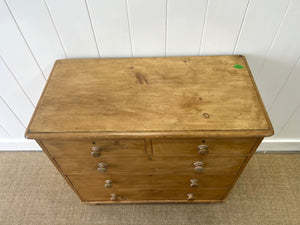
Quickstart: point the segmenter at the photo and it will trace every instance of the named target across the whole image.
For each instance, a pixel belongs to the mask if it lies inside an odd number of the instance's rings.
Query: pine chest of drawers
[[[81,59],[57,60],[26,132],[26,137],[35,139],[77,195],[82,202],[97,203],[167,202],[201,202],[224,201],[229,192],[263,138],[273,134],[273,129],[244,56],[201,56],[197,57],[133,58],[113,59]]]

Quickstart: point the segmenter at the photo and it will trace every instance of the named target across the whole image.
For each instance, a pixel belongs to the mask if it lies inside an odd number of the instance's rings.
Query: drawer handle
[[[104,187],[107,188],[112,188],[113,184],[112,186],[112,180],[105,180],[105,184]]]
[[[189,193],[188,195],[187,193],[187,200],[194,200],[195,199],[195,195],[193,193]]]
[[[194,163],[195,169],[194,167],[195,172],[199,173],[203,172],[204,168],[204,166],[203,168],[204,163],[200,161],[198,161]]]
[[[107,169],[106,169],[108,165],[105,163],[99,163],[98,166],[98,170],[97,168],[98,172],[102,173],[106,172]]]
[[[94,157],[98,157],[102,154],[100,152],[103,150],[99,147],[95,146],[93,146],[92,149],[91,155]]]
[[[198,148],[198,154],[200,155],[204,155],[208,154],[209,150],[208,152],[208,146],[206,145],[199,145]]]
[[[112,193],[110,196],[111,196],[110,200],[112,201],[116,201],[117,199],[117,194]]]
[[[196,179],[191,179],[190,182],[191,182],[190,186],[193,187],[198,187],[199,186],[198,181],[200,180]]]

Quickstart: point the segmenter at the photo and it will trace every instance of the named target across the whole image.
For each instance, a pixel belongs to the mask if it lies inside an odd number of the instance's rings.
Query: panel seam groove
[[[273,48],[275,42],[283,24],[288,13],[292,0],[290,0],[288,5],[282,18],[280,23],[274,36],[266,54],[264,57],[263,62],[258,73],[256,78],[257,82],[258,83],[259,83],[261,79],[261,75],[263,68],[264,67],[266,62],[266,58],[268,57],[270,53],[272,48]]]
[[[165,56],[167,56],[167,36],[168,22],[168,0],[166,0],[166,10],[165,10],[166,12],[165,17],[166,15],[165,22]]]
[[[22,121],[20,119],[10,107],[7,103],[2,97],[3,96],[0,96],[0,100],[2,100],[4,104],[5,104],[8,109],[20,123],[24,128],[26,128]]]
[[[290,116],[282,127],[281,127],[279,132],[278,133],[279,138],[280,136],[280,135],[284,129],[289,123],[292,118],[296,113],[299,108],[300,108],[300,104],[299,104],[294,111]]]
[[[240,39],[241,33],[243,29],[246,17],[247,16],[250,3],[251,0],[248,0],[247,4],[243,17],[242,22],[239,29],[237,37],[234,48],[232,54],[235,54],[236,52],[237,47]]]
[[[291,76],[291,75],[296,69],[297,64],[299,63],[300,57],[300,56],[299,56],[292,68],[289,72],[286,78],[281,86],[272,102],[268,109],[269,112],[271,110],[273,105],[277,99],[287,83],[287,82]]]
[[[46,7],[51,21],[56,33],[61,46],[66,58],[68,58],[67,54],[62,41],[58,31],[52,15],[49,8],[47,3],[46,0],[43,0],[44,3]]]
[[[32,105],[34,108],[35,106],[35,105],[32,101],[31,99],[26,92],[22,86],[16,78],[12,71],[4,59],[0,56],[0,58],[4,64],[7,68],[13,78],[17,83],[20,88],[26,97]]]
[[[133,51],[132,38],[130,25],[129,14],[128,4],[128,0],[125,0],[126,11],[127,19],[128,29],[129,33],[129,37],[131,52],[131,57],[133,57]]]
[[[6,134],[9,138],[13,138],[12,137],[2,125],[0,125],[0,127]]]
[[[7,0],[4,0],[4,2],[12,18],[13,19],[16,26],[21,36],[33,58],[43,77],[45,81],[47,80],[45,75],[41,67],[32,51],[32,50],[20,28],[15,17],[10,8],[7,2]]]
[[[198,55],[201,55],[201,53],[203,42],[204,37],[205,33],[206,22],[207,20],[208,10],[209,0],[207,0],[206,3],[206,7],[205,11],[203,24],[202,29],[202,33],[200,39],[200,44],[199,48]]]
[[[97,49],[98,57],[102,57],[101,56],[99,48],[97,41],[97,39],[95,33],[95,32],[92,21],[90,14],[88,5],[87,0],[84,0],[85,4],[89,19],[91,28],[92,30],[93,36],[95,43]]]

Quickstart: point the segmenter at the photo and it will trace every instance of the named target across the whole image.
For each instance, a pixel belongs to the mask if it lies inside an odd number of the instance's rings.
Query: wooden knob
[[[187,200],[194,200],[195,199],[195,195],[193,193],[189,193],[188,195],[187,193]]]
[[[98,170],[97,168],[98,172],[102,173],[106,172],[106,167],[109,166],[105,163],[99,163],[98,166]]]
[[[199,161],[196,162],[195,161],[193,165],[196,166],[203,166],[205,164],[203,162]]]
[[[200,161],[198,161],[194,163],[195,169],[194,167],[195,172],[199,173],[203,171],[204,169],[203,164],[204,166],[204,163]]]
[[[201,166],[197,166],[194,168],[195,172],[199,172],[197,173],[203,172],[204,168]]]
[[[101,148],[96,146],[93,146],[92,149],[91,155],[94,157],[98,157],[101,155],[100,151],[101,153]]]
[[[190,186],[193,187],[198,187],[199,186],[198,181],[198,179],[191,179],[190,182],[191,182]]]
[[[208,152],[208,146],[206,145],[199,145],[198,148],[198,154],[200,155],[204,155],[208,154],[209,150]]]
[[[116,201],[117,199],[117,194],[112,193],[111,196],[110,200],[112,201]]]
[[[112,186],[112,180],[106,180],[105,183],[104,187],[107,188],[112,188],[113,184]]]

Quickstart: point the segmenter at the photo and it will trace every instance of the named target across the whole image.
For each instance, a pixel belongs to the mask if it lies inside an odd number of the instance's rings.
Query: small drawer
[[[69,140],[65,141],[55,140],[43,140],[42,142],[46,148],[52,156],[65,156],[69,155],[82,156],[88,156],[96,158],[100,156],[142,156],[146,155],[145,148],[145,141],[141,139],[139,140],[79,140]]]
[[[230,154],[249,154],[252,148],[258,140],[256,139],[152,139],[153,153],[154,157],[155,156],[188,155],[209,154],[223,155]]]
[[[69,178],[76,183],[89,184],[96,186],[114,190],[114,189],[125,188],[187,188],[192,187],[196,189],[199,188],[225,188],[229,186],[232,182],[236,174],[208,175],[210,174],[196,174],[190,173],[192,174],[140,174],[130,175],[126,174],[122,175],[114,174],[105,174],[93,175],[89,174],[83,175],[68,175]]]
[[[214,189],[192,188],[123,188],[107,189],[103,187],[99,186],[98,182],[93,182],[89,183],[84,179],[77,179],[79,177],[69,176],[69,178],[74,187],[78,192],[80,196],[82,201],[100,201],[109,202],[144,201],[153,201],[176,200],[189,201],[191,202],[199,200],[222,200],[226,192],[227,188]]]
[[[246,158],[242,156],[223,157],[219,156],[199,156],[195,157],[185,156],[177,156],[171,157],[163,156],[151,157],[153,158],[141,157],[101,157],[97,158],[83,157],[57,157],[55,159],[65,174],[88,173],[98,174],[101,173],[105,174],[110,173],[114,173],[118,174],[123,173],[175,173],[196,173],[211,174],[236,173],[239,169]]]

